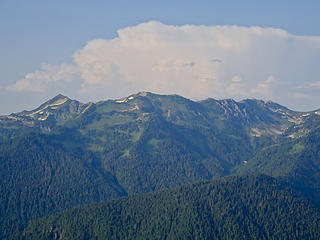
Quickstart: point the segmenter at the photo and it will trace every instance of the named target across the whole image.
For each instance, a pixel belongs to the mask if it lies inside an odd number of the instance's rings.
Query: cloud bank
[[[290,107],[294,104],[300,108],[316,106],[320,107],[320,69],[317,65],[320,61],[320,36],[295,36],[281,29],[254,27],[226,26],[198,26],[194,25],[172,26],[153,21],[118,30],[118,37],[111,39],[95,39],[90,41],[81,49],[76,52],[73,57],[73,63],[55,66],[51,65],[42,65],[40,70],[30,73],[13,85],[7,87],[7,91],[28,92],[49,92],[54,88],[63,90],[63,86],[67,85],[72,88],[75,96],[82,98],[94,100],[121,97],[140,91],[151,91],[157,93],[171,94],[173,93],[197,100],[209,97],[218,98],[257,98],[277,101]]]

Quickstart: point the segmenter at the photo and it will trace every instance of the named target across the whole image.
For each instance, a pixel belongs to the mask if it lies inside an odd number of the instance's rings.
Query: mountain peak
[[[40,111],[48,108],[48,107],[53,109],[57,109],[58,108],[65,103],[71,101],[71,99],[61,94],[59,94],[45,102],[39,106],[39,107],[32,111],[30,112]]]
[[[34,124],[34,120],[42,122],[46,121],[50,119],[55,119],[54,121],[68,118],[74,113],[78,113],[80,108],[84,105],[77,101],[71,99],[61,94],[59,94],[45,102],[35,109],[30,111],[24,111],[13,115],[17,120],[21,120],[25,123],[27,123],[31,126],[35,125]]]
[[[51,104],[55,102],[60,102],[64,101],[65,102],[69,100],[71,100],[71,99],[64,95],[60,94],[59,94],[54,97],[50,99],[43,104],[41,105],[50,104]]]
[[[53,98],[68,98],[68,97],[60,93]]]

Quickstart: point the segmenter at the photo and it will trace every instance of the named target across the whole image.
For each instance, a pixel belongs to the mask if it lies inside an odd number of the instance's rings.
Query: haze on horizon
[[[35,0],[27,4],[20,1],[4,1],[0,3],[1,24],[0,34],[6,37],[0,41],[0,50],[5,53],[0,58],[1,69],[0,76],[0,115],[36,107],[44,101],[60,93],[84,102],[124,97],[137,92],[146,91],[163,94],[177,94],[196,100],[208,98],[232,98],[238,100],[249,98],[254,98],[274,101],[294,110],[306,111],[320,108],[320,69],[317,64],[320,60],[320,31],[316,27],[316,20],[320,20],[317,11],[320,5],[317,1],[310,1],[303,6],[299,1],[291,1],[289,6],[272,0],[267,4],[258,4],[251,1],[244,1],[241,5],[235,1],[227,1],[223,3],[204,1],[197,3],[187,2],[183,5],[166,1],[162,3],[153,4],[142,1],[133,6],[124,2],[105,4],[98,2],[88,3],[71,1],[65,4],[61,1],[47,5]],[[27,11],[35,13],[30,20],[26,20]],[[77,11],[70,13],[74,6]],[[17,16],[17,12],[25,14]],[[86,14],[92,18],[84,18]],[[291,23],[289,19],[297,21]]]

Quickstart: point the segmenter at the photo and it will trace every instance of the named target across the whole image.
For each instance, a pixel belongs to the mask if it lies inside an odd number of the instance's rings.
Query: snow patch
[[[37,111],[33,112],[30,114],[28,114],[28,116],[33,117],[35,117],[33,116],[39,113],[41,114],[41,113],[46,107],[43,108]]]
[[[270,131],[272,133],[278,135],[282,134],[283,132],[277,129],[273,128],[271,128]]]
[[[296,135],[294,134],[292,134],[287,137],[291,138],[296,138]]]
[[[57,109],[58,107],[59,106],[63,104],[68,101],[68,98],[63,98],[61,99],[60,99],[52,103],[53,104],[48,104],[46,105],[42,108],[36,111],[29,114],[28,115],[28,116],[33,117],[38,114],[43,114],[45,109],[48,109],[46,108],[51,107],[53,109]]]
[[[296,124],[300,124],[302,121],[301,119],[297,118],[288,118],[288,121]]]
[[[250,135],[256,137],[261,137],[262,135],[261,131],[257,128],[251,128],[251,132]]]
[[[82,114],[86,112],[93,104],[91,103],[89,103],[87,107],[81,112]]]
[[[127,102],[127,99],[126,98],[122,99],[116,100],[117,103],[123,103]]]
[[[68,102],[68,98],[62,98],[64,99],[60,99],[51,104],[47,105],[50,106],[58,106],[64,104],[67,100]]]
[[[136,103],[135,106],[129,109],[118,110],[120,111],[118,112],[129,112],[137,110],[141,110],[140,109],[139,107]]]
[[[49,116],[50,114],[47,112],[45,116],[39,117],[38,120],[42,121],[46,120]]]
[[[16,120],[17,121],[21,119],[10,115],[6,117],[9,119]]]

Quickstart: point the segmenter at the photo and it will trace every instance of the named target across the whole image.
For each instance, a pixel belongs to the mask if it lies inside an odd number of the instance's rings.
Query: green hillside
[[[186,186],[167,191],[124,198],[101,204],[86,206],[69,210],[61,214],[54,215],[42,220],[35,221],[28,226],[20,236],[21,239],[149,239],[320,239],[320,211],[313,206],[296,192],[288,184],[266,176],[250,176],[248,177],[229,177],[218,181],[199,183]]]
[[[80,155],[67,151],[58,145],[52,144],[46,136],[34,134],[26,137],[22,137],[0,144],[0,158],[1,162],[0,175],[1,188],[0,207],[0,238],[6,236],[19,229],[23,228],[26,223],[32,219],[49,215],[49,214],[84,203],[97,202],[126,195],[125,191],[117,182],[115,177],[111,174],[100,170],[95,165],[94,159],[87,154]]]

